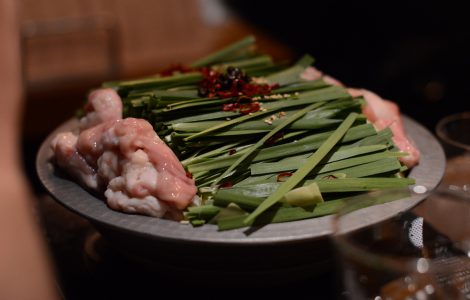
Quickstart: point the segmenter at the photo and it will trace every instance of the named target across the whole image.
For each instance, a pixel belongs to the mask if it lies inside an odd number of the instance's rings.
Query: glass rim
[[[436,126],[436,133],[439,138],[443,141],[455,147],[463,149],[467,151],[470,151],[470,145],[465,144],[457,141],[449,137],[446,133],[445,126],[452,122],[457,121],[463,119],[468,119],[470,122],[470,111],[466,111],[464,112],[458,113],[447,116],[438,121],[438,122]]]

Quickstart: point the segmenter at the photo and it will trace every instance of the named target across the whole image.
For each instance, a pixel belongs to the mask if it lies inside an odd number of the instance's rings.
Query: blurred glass
[[[333,219],[333,240],[337,253],[342,283],[340,299],[460,299],[470,299],[470,197],[466,193],[446,189],[438,190],[429,196],[414,209],[373,225],[361,228],[354,227],[361,212],[357,209],[365,206],[364,202],[371,203],[371,198],[379,198],[384,195],[371,195],[364,197],[358,197],[349,202],[345,206]]]
[[[458,190],[470,193],[470,112],[464,112],[448,116],[439,121],[436,128],[436,132],[443,146],[446,153],[447,160],[446,171],[441,186],[453,190]]]

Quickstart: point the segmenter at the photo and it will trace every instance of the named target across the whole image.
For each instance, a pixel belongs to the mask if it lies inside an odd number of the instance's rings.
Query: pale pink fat
[[[363,96],[367,104],[362,108],[362,112],[375,127],[379,130],[389,127],[392,131],[394,144],[402,151],[408,153],[408,155],[400,158],[400,159],[408,168],[418,164],[420,157],[420,152],[406,134],[398,105],[391,101],[382,99],[381,97],[374,93],[364,89],[348,88],[347,90],[352,97],[356,97]],[[314,80],[323,79],[326,83],[337,86],[344,86],[341,82],[330,76],[324,75],[324,73],[313,67],[307,67],[300,77],[305,80]]]
[[[80,127],[82,130],[85,129],[90,128],[104,122],[122,119],[122,102],[120,97],[117,92],[110,88],[105,88],[92,91],[88,96],[88,100],[86,104],[84,109],[86,113],[84,117],[80,119]]]
[[[165,216],[176,219],[181,219],[181,211],[194,202],[197,190],[193,179],[187,177],[183,167],[174,153],[158,136],[153,129],[152,125],[145,120],[132,118],[122,119],[122,103],[116,92],[111,89],[103,89],[91,92],[86,109],[89,113],[80,120],[82,132],[77,136],[71,133],[58,134],[51,144],[58,165],[88,188],[99,190],[104,186],[108,205],[114,209],[126,212],[139,213],[159,217]]]

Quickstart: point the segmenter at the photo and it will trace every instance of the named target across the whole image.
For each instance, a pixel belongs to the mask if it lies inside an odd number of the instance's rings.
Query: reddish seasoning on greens
[[[287,178],[293,175],[293,173],[291,172],[282,172],[277,175],[277,182],[282,182],[286,181]]]
[[[246,114],[253,113],[259,111],[261,107],[259,102],[255,101],[252,101],[252,102],[244,104],[240,104],[239,112],[242,114]]]
[[[237,110],[242,114],[246,114],[253,113],[260,110],[261,107],[259,102],[253,100],[252,98],[244,96],[240,96],[232,103],[228,103],[223,105],[222,108],[223,111],[237,111]]]
[[[250,82],[253,80],[237,67],[228,67],[225,73],[220,73],[209,68],[202,68],[201,72],[205,78],[200,82],[198,91],[200,96],[205,97],[213,97],[218,96],[222,98],[235,97],[244,95],[250,97],[257,95],[266,95],[270,94],[271,90],[278,85],[258,84],[254,84]]]
[[[220,73],[214,70],[207,68],[200,69],[204,77],[204,78],[200,83],[198,89],[199,96],[212,98],[213,97],[228,98],[232,97],[237,98],[233,103],[227,103],[222,106],[223,111],[238,111],[242,114],[247,114],[259,111],[261,107],[259,103],[251,98],[255,95],[267,95],[278,85],[258,84],[249,83],[253,80],[238,68],[232,67],[228,67],[225,73]]]

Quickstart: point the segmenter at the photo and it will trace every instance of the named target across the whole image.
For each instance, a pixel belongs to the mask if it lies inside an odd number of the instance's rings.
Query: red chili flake
[[[222,110],[225,111],[236,111],[236,110],[238,107],[239,106],[238,103],[226,103],[228,104],[223,104]]]
[[[284,172],[277,175],[277,182],[285,182],[288,176],[289,177],[293,175],[293,173],[291,172]]]
[[[323,179],[337,179],[338,177],[334,175],[331,174],[323,177],[321,178]]]
[[[233,183],[229,181],[230,182],[226,182],[220,185],[220,188],[231,188],[233,187]]]
[[[231,91],[218,91],[216,94],[221,98],[226,98],[235,97],[239,94],[236,92],[235,93]]]
[[[280,131],[266,141],[265,144],[267,146],[271,146],[279,140],[283,138],[284,136],[284,132],[282,131]]]
[[[251,96],[258,95],[266,95],[270,94],[272,89],[271,85],[265,84],[250,84],[248,83],[244,85],[242,90],[243,94],[244,94],[251,97]]]
[[[254,95],[268,95],[272,89],[279,85],[255,84],[250,83],[251,79],[238,68],[228,67],[225,73],[220,73],[209,68],[202,68],[200,71],[204,78],[199,85],[199,95],[205,97],[212,97],[217,96],[221,98],[236,97],[243,95],[250,97]]]
[[[169,76],[174,75],[172,74],[176,72],[183,73],[187,73],[193,71],[194,71],[194,69],[188,66],[181,64],[171,64],[170,66],[164,69],[159,72],[160,75],[166,77],[164,76]]]
[[[186,177],[191,178],[189,179],[193,179],[193,176],[191,172],[187,171],[186,172]]]
[[[229,151],[229,155],[232,155],[236,153],[238,151],[235,149],[230,149]]]
[[[225,73],[220,73],[209,68],[201,68],[199,70],[203,76],[203,80],[199,84],[198,91],[200,96],[211,98],[217,96],[220,98],[235,98],[234,103],[227,103],[222,105],[222,111],[237,111],[242,114],[247,114],[256,112],[261,109],[260,103],[252,99],[252,95],[267,95],[271,93],[272,89],[277,88],[279,84],[254,84],[250,83],[251,79],[238,68],[228,67]]]
[[[222,109],[224,111],[234,111],[234,112],[238,110],[241,114],[247,114],[259,111],[261,107],[259,102],[255,101],[254,102],[251,98],[244,96],[240,96],[235,102],[231,103],[223,104]]]
[[[217,95],[217,91],[216,86],[219,82],[220,73],[216,72],[216,71],[209,68],[203,68],[199,70],[203,76],[203,80],[199,83],[198,91],[200,96],[207,97],[211,98],[216,96]]]
[[[252,103],[242,104],[240,105],[239,112],[242,114],[247,114],[256,112],[260,110],[260,106],[259,102],[250,102]]]

